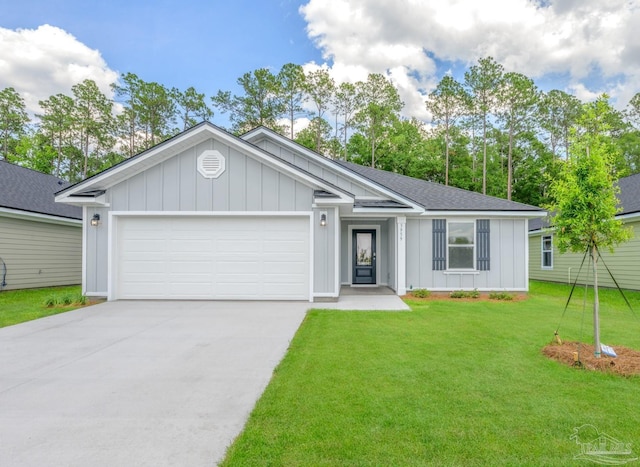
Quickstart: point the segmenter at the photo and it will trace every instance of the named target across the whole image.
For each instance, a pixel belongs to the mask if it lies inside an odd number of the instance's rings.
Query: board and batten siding
[[[526,233],[527,221],[523,219],[490,219],[490,269],[467,272],[458,272],[433,269],[433,228],[431,219],[417,219],[407,218],[406,257],[406,286],[408,290],[422,288],[432,290],[528,290],[526,265],[524,254],[526,248]],[[476,221],[475,217],[465,219]]]
[[[366,188],[365,186],[354,182],[340,175],[334,170],[327,169],[322,165],[303,155],[297,154],[289,149],[270,140],[262,139],[256,143],[257,146],[279,157],[316,176],[321,178],[334,185],[356,196],[364,196],[377,197],[381,195]]]
[[[544,233],[536,232],[529,236],[529,271],[530,279],[553,282],[568,283],[575,282],[584,254],[567,252],[561,255],[557,249],[555,233],[550,230]],[[600,252],[604,261],[620,286],[625,289],[640,290],[640,219],[625,224],[633,229],[633,239],[617,246],[612,254],[604,247]],[[541,253],[542,249],[542,238],[546,235],[553,235],[553,268],[543,270]],[[599,265],[598,281],[601,286],[614,288],[615,285],[601,261]],[[579,283],[584,284],[587,269],[588,261],[585,261]]]
[[[0,217],[0,256],[6,264],[7,272],[6,281],[7,285],[0,289],[6,290],[71,285],[81,284],[82,262],[82,224],[68,225],[6,217]],[[0,282],[3,271],[0,266]]]
[[[87,208],[87,218],[91,218],[95,212],[101,215],[101,226],[88,228],[87,234],[86,281],[87,294],[103,295],[107,293],[108,283],[108,211],[147,211],[250,212],[312,212],[313,189],[285,174],[281,173],[234,148],[212,138],[179,153],[173,157],[141,172],[107,190],[106,201],[110,204],[110,208]],[[197,170],[197,158],[204,150],[218,150],[225,158],[225,170],[218,178],[206,179]],[[331,259],[318,263],[314,269],[314,285],[321,291],[331,291]],[[336,242],[327,239],[328,247]],[[327,250],[326,255],[333,255],[333,250]],[[319,221],[313,225],[317,232]]]
[[[313,200],[313,189],[281,173],[229,146],[212,139],[210,139],[142,172],[115,186],[107,191],[107,199],[113,211],[310,211]],[[206,179],[197,172],[197,158],[204,150],[216,149],[226,158],[226,170],[217,178]]]
[[[339,293],[338,286],[336,282],[336,259],[335,250],[338,246],[336,244],[336,229],[340,229],[339,220],[336,215],[337,209],[321,209],[315,209],[312,221],[314,230],[314,262],[313,293],[326,296],[337,296]],[[320,212],[327,212],[326,226],[320,226]]]

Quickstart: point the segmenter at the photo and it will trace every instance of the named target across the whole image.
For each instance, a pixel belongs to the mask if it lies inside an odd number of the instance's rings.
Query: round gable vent
[[[218,150],[206,150],[197,158],[197,170],[204,178],[218,178],[225,170],[225,158]]]

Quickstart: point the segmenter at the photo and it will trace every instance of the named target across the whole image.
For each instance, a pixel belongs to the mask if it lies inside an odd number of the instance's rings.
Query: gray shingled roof
[[[343,161],[334,161],[340,165],[367,178],[380,185],[400,195],[413,201],[428,210],[471,211],[529,211],[533,212],[542,211],[540,208],[532,206],[461,189],[410,177],[391,172],[366,167]]]
[[[617,206],[623,210],[617,215],[625,215],[640,212],[640,173],[618,179],[618,185],[620,189],[618,196],[619,202]],[[531,219],[529,222],[529,231],[539,230],[543,228],[549,227],[549,223],[547,219],[543,219]]]
[[[0,160],[0,207],[73,219],[82,219],[82,208],[63,204],[54,202],[54,194],[70,184],[53,176],[28,169]]]

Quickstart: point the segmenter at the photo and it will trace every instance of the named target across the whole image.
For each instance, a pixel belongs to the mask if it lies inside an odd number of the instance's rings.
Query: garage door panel
[[[116,261],[116,298],[219,299],[288,299],[307,300],[309,296],[310,242],[308,217],[164,217],[141,216],[118,218],[116,243],[118,250]]]

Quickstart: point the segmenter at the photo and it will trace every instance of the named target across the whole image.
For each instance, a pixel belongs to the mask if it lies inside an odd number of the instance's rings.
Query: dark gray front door
[[[353,230],[353,244],[352,248],[353,252],[352,265],[353,263],[352,280],[352,284],[376,284],[376,230]]]

